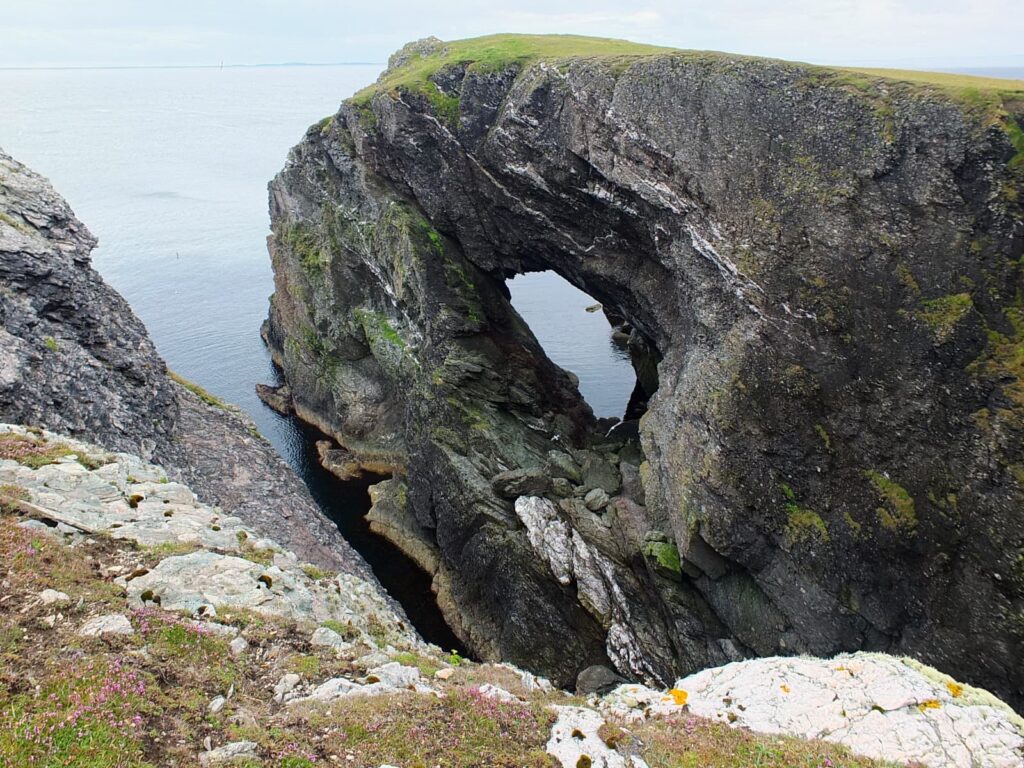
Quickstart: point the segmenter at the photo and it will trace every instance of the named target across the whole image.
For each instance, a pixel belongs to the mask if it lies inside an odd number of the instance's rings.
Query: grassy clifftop
[[[523,68],[541,61],[556,63],[574,59],[602,59],[620,71],[642,58],[666,57],[722,63],[756,62],[794,68],[813,81],[847,87],[871,96],[885,95],[891,89],[949,98],[987,121],[1002,123],[1018,148],[1018,157],[1024,156],[1024,135],[1011,115],[1024,113],[1024,81],[924,71],[871,68],[827,67],[709,51],[686,50],[635,43],[623,40],[570,35],[533,35],[497,34],[483,37],[445,42],[432,38],[408,45],[392,58],[391,65],[376,83],[357,93],[352,100],[355,104],[366,104],[376,92],[413,92],[425,95],[443,116],[458,108],[452,96],[441,91],[434,81],[436,75],[449,68],[465,67],[467,71],[480,73],[502,71],[509,68]]]

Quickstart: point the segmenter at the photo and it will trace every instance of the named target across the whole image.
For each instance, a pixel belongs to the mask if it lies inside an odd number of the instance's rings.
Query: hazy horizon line
[[[306,62],[207,64],[135,64],[113,65],[62,65],[10,66],[0,65],[0,71],[70,70],[123,70],[146,69],[223,69],[246,68],[300,67],[371,66],[383,66],[387,62],[367,61],[351,61],[349,62]]]
[[[174,64],[46,65],[0,65],[0,71],[65,71],[88,70],[171,70],[312,67],[382,66],[386,66],[386,61],[301,62],[260,63]],[[1019,70],[1024,66],[1024,62],[1011,64],[966,64],[962,58],[959,63],[953,62],[946,64],[939,62],[924,64],[919,60],[906,59],[902,60],[869,60],[853,63],[793,62],[811,64],[817,66],[852,67],[870,67],[924,71],[945,71],[968,72],[974,70]]]

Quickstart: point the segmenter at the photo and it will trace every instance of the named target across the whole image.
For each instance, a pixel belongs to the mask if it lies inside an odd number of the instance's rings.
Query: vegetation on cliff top
[[[396,93],[411,92],[426,97],[440,118],[450,124],[458,122],[459,96],[443,91],[432,79],[445,69],[463,66],[469,71],[482,73],[503,71],[512,68],[521,69],[540,61],[558,62],[568,59],[603,59],[620,68],[644,57],[661,56],[729,62],[760,61],[803,68],[811,78],[824,76],[836,85],[847,86],[870,95],[885,95],[885,86],[898,84],[949,98],[989,121],[1000,123],[1010,135],[1017,150],[1016,163],[1024,163],[1024,135],[1005,105],[1024,103],[1024,81],[935,72],[890,69],[816,66],[710,51],[696,51],[634,43],[623,40],[570,35],[532,35],[498,34],[482,37],[444,42],[411,44],[404,49],[401,63],[388,69],[376,83],[358,92],[350,101],[365,112],[371,97],[378,92]]]

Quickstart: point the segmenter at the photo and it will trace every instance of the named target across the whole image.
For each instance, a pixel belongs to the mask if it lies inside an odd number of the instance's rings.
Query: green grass
[[[553,716],[538,704],[498,702],[482,696],[474,690],[454,689],[442,700],[429,695],[413,694],[389,698],[367,697],[354,698],[343,707],[333,707],[332,715],[311,712],[310,725],[323,734],[328,752],[354,754],[353,765],[378,765],[385,763],[411,768],[488,766],[499,768],[552,766],[554,761],[544,751]]]
[[[172,371],[168,371],[169,377],[174,381],[187,389],[197,396],[206,404],[225,410],[231,410],[230,406],[224,401],[209,392],[197,384]]]
[[[926,71],[879,68],[837,67],[836,69],[884,79],[935,86],[954,92],[960,92],[962,96],[971,97],[970,91],[996,91],[1015,92],[1024,96],[1024,81],[1018,80]]]
[[[431,78],[438,72],[450,67],[465,66],[468,72],[485,73],[524,68],[540,61],[555,63],[577,58],[602,59],[616,72],[644,57],[663,56],[721,62],[757,61],[756,57],[707,51],[695,51],[640,44],[624,40],[568,35],[533,35],[497,34],[488,36],[446,42],[435,51],[426,55],[414,55],[401,66],[386,71],[378,82],[358,92],[350,101],[361,113],[369,112],[373,120],[363,122],[372,126],[376,122],[368,103],[376,93],[415,93],[427,98],[438,118],[450,125],[457,124],[460,105],[457,95],[441,91]],[[1024,81],[913,70],[816,66],[792,63],[805,70],[810,81],[849,87],[855,91],[880,102],[880,114],[891,115],[889,92],[894,84],[902,84],[922,93],[935,93],[955,101],[988,123],[998,123],[1008,132],[1017,149],[1014,164],[1024,165],[1024,135],[1004,105],[1024,101]],[[775,59],[775,64],[789,64]]]
[[[922,302],[922,308],[917,314],[918,319],[925,323],[939,342],[947,341],[953,334],[958,324],[973,308],[973,302],[970,293],[961,293],[941,297]]]
[[[881,498],[884,504],[876,510],[881,524],[886,528],[895,532],[913,532],[918,522],[914,500],[907,490],[881,473],[873,470],[866,470],[865,475],[870,481]]]
[[[531,35],[497,34],[489,36],[445,42],[442,50],[427,56],[415,57],[404,65],[385,74],[382,81],[357,93],[353,100],[357,103],[364,102],[380,89],[391,92],[405,90],[424,92],[437,89],[429,81],[429,77],[445,67],[466,64],[471,72],[498,72],[510,67],[524,67],[541,60],[550,61],[581,57],[636,57],[671,53],[675,49],[634,43],[624,40],[568,35]]]
[[[0,709],[0,764],[12,766],[38,766],[47,768],[72,765],[81,768],[143,768],[150,765],[144,758],[142,722],[147,707],[145,678],[120,661],[93,660],[82,664],[70,664],[64,675],[57,675],[44,682],[37,694],[16,695]]]

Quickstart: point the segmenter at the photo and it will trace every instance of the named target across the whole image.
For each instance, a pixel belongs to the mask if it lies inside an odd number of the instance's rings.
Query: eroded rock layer
[[[778,62],[569,39],[496,37],[450,44],[428,39],[402,51],[377,83],[307,133],[271,186],[272,257],[277,283],[265,336],[290,385],[293,408],[339,441],[351,462],[395,468],[397,478],[377,492],[376,525],[432,568],[441,605],[461,637],[483,657],[502,657],[565,681],[590,664],[612,662],[623,675],[663,681],[742,656],[872,650],[907,653],[997,691],[1019,706],[1024,699],[1024,510],[1022,506],[1021,255],[1022,91],[948,87]],[[631,330],[641,389],[650,400],[635,443],[628,424],[604,438],[568,375],[551,363],[509,303],[506,276],[550,268],[590,294]]]

